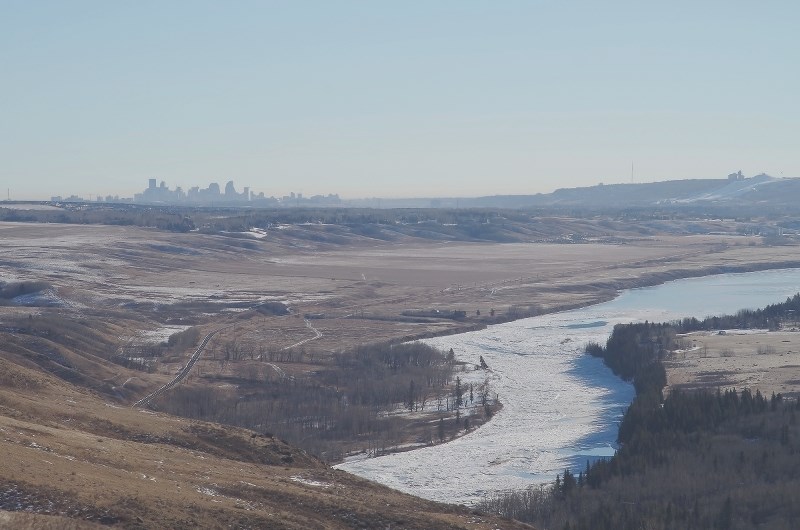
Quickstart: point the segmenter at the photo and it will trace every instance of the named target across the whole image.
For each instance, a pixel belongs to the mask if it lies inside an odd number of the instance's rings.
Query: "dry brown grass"
[[[270,237],[248,249],[232,246],[229,238],[194,233],[176,234],[131,227],[52,225],[0,223],[0,243],[6,251],[0,263],[0,276],[9,281],[47,282],[78,312],[88,308],[121,311],[139,319],[143,328],[154,328],[160,323],[215,324],[236,318],[237,312],[262,300],[281,300],[296,314],[315,313],[326,317],[317,323],[325,336],[306,346],[322,352],[368,342],[437,333],[490,322],[489,312],[494,308],[497,319],[504,319],[512,306],[540,312],[598,302],[612,297],[618,289],[728,269],[766,268],[778,264],[800,264],[798,246],[764,247],[755,238],[728,236],[657,236],[622,240],[625,244],[560,244],[538,243],[491,244],[425,241],[405,238],[394,242],[365,240],[343,247]],[[283,347],[307,336],[301,320],[248,314],[262,329],[262,337],[273,347]],[[399,318],[403,311],[417,309],[464,310],[468,318],[463,322],[444,320],[410,322]]]
[[[688,334],[681,338],[691,347],[685,351],[676,352],[665,364],[668,377],[668,386],[687,389],[700,388],[728,388],[757,390],[769,397],[772,393],[795,397],[800,396],[800,331],[769,331],[743,333],[730,331],[721,336],[718,332],[700,332]]]
[[[74,521],[100,521],[106,516],[128,527],[242,526],[279,528],[428,527],[512,528],[516,525],[406,496],[331,469],[276,440],[254,436],[250,433],[121,407],[168,381],[192,352],[175,352],[151,374],[126,368],[104,360],[139,334],[168,324],[197,325],[202,333],[237,323],[218,337],[217,350],[227,341],[279,350],[313,336],[298,314],[325,314],[312,323],[323,335],[302,348],[320,355],[360,344],[457,331],[507,318],[511,307],[540,312],[594,303],[612,297],[618,289],[725,270],[743,270],[800,264],[798,246],[766,247],[751,238],[727,236],[654,236],[619,240],[621,244],[507,244],[441,243],[404,238],[391,243],[362,239],[347,247],[277,237],[245,247],[222,236],[168,233],[132,227],[52,225],[0,223],[0,277],[5,281],[43,282],[51,285],[64,307],[0,308],[0,451],[0,480],[5,491],[20,491],[40,513],[71,513]],[[86,340],[87,333],[74,333],[65,340],[20,333],[9,323],[28,316],[89,322],[87,328],[102,338]],[[399,318],[406,309],[462,310],[468,314],[465,320]],[[262,300],[283,300],[294,313],[288,317],[266,316],[244,309]],[[0,521],[45,528],[53,519],[0,512]],[[37,356],[60,354],[73,366],[57,380],[44,372],[58,370]],[[278,364],[289,373],[315,370],[313,362]],[[226,369],[206,359],[198,365],[202,373]],[[102,342],[104,351],[87,351]]]
[[[8,362],[2,364],[5,379],[16,384],[0,388],[0,476],[0,527],[7,522],[19,528],[52,528],[91,527],[91,522],[142,528],[214,527],[325,528],[382,527],[415,528],[519,528],[523,526],[472,514],[468,510],[432,503],[399,493],[333,469],[278,440],[239,429],[191,421],[118,406],[64,382]]]

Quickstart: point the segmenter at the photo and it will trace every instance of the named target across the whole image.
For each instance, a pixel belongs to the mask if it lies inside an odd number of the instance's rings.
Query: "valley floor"
[[[324,372],[321,360],[358,345],[446,334],[609,299],[620,289],[718,272],[800,266],[800,246],[770,247],[753,237],[650,235],[579,244],[435,242],[409,238],[391,242],[354,238],[345,245],[268,236],[255,242],[218,235],[178,234],[133,227],[20,223],[0,223],[0,281],[21,291],[4,293],[0,310],[0,509],[0,524],[36,528],[77,522],[143,527],[228,526],[286,528],[400,527],[405,528],[521,528],[525,526],[405,495],[335,470],[273,436],[130,408],[131,404],[171,380],[194,349],[162,344],[163,338],[192,327],[202,336],[224,327],[184,385],[234,390],[243,381],[289,380]],[[285,316],[258,309],[277,301],[291,311]]]

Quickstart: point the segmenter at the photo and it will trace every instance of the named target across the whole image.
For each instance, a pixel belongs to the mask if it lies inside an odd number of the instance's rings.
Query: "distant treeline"
[[[292,227],[291,236],[325,243],[340,244],[348,243],[353,235],[389,241],[405,236],[427,239],[505,242],[524,241],[542,237],[543,233],[536,220],[530,213],[511,210],[469,209],[392,209],[296,208],[266,209],[236,208],[204,208],[173,206],[113,205],[88,204],[64,204],[60,210],[26,210],[0,208],[0,221],[87,224],[128,225],[157,228],[177,232],[186,232],[196,229],[203,233],[222,234],[232,237],[255,228],[265,230],[288,225]]]
[[[176,232],[187,232],[195,228],[194,224],[190,216],[164,208],[160,208],[129,206],[90,206],[81,207],[72,207],[59,210],[24,210],[4,208],[0,208],[0,221],[15,222],[61,223],[70,224],[92,224],[115,225],[149,227]]]
[[[604,347],[595,343],[588,344],[586,350],[589,354],[602,358],[615,374],[628,381],[632,381],[637,385],[637,379],[649,377],[654,363],[665,359],[669,351],[677,348],[676,337],[678,333],[731,329],[767,329],[776,330],[782,325],[793,325],[800,317],[800,292],[782,302],[754,310],[740,310],[735,315],[710,316],[701,320],[692,317],[665,323],[641,323],[621,324],[616,326]]]
[[[524,208],[517,206],[502,207],[503,201],[491,207],[443,208],[395,208],[387,209],[324,207],[307,208],[200,207],[195,206],[87,203],[58,203],[59,210],[26,210],[0,207],[0,221],[13,221],[144,226],[179,232],[194,230],[236,238],[254,228],[268,230],[276,226],[291,227],[292,236],[332,244],[345,244],[353,235],[390,241],[404,236],[438,240],[510,242],[549,241],[572,243],[601,240],[616,241],[621,236],[644,236],[658,233],[699,234],[728,230],[731,234],[766,235],[765,242],[787,244],[791,239],[776,236],[778,227],[789,231],[800,230],[800,223],[784,211],[765,212],[761,206],[750,211],[746,208],[676,205],[639,207],[580,204],[557,204]],[[735,219],[736,225],[716,223],[724,219]]]
[[[290,235],[334,244],[344,242],[348,236],[363,236],[375,239],[391,241],[406,236],[440,240],[468,240],[502,242],[518,241],[533,234],[535,219],[528,213],[506,210],[467,209],[462,210],[442,209],[345,209],[324,208],[318,209],[299,208],[293,209],[259,210],[231,212],[227,215],[196,215],[195,220],[201,231],[213,233],[245,231],[255,228],[269,230],[275,227],[289,225],[294,228]]]
[[[612,459],[599,461],[578,473],[567,470],[551,485],[492,497],[482,504],[481,509],[533,523],[537,528],[578,530],[705,529],[797,528],[800,524],[800,431],[797,402],[742,391],[729,390],[725,392],[672,393],[660,406],[650,406],[636,400],[624,420],[631,428],[621,441],[621,448]]]
[[[702,330],[741,329],[755,328],[776,330],[782,324],[791,324],[797,322],[800,317],[800,293],[788,298],[785,302],[769,305],[762,309],[752,310],[740,310],[735,315],[713,316],[700,320],[693,318],[687,318],[672,323],[673,327],[680,333]]]
[[[780,322],[792,321],[800,302],[800,293],[783,302],[754,311],[741,311],[735,315],[676,321],[666,324],[641,323],[616,325],[605,346],[594,344],[587,348],[592,355],[600,356],[615,373],[635,384],[636,397],[623,416],[618,435],[620,450],[609,460],[599,460],[577,473],[568,469],[552,485],[497,495],[483,502],[481,508],[532,523],[542,528],[585,529],[695,529],[800,528],[800,425],[797,420],[800,403],[774,394],[768,397],[748,389],[687,392],[674,391],[665,399],[661,396],[666,380],[662,359],[677,343],[677,332],[740,327],[777,327]]]

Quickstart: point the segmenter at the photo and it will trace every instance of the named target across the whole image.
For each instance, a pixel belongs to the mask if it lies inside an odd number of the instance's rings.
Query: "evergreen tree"
[[[415,387],[414,382],[415,381],[411,380],[409,385],[409,389],[408,394],[406,405],[409,411],[413,410],[415,402]]]

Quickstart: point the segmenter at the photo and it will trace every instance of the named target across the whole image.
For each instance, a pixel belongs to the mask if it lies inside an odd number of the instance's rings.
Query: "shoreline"
[[[800,261],[791,260],[772,264],[753,263],[735,266],[718,266],[700,269],[677,269],[670,271],[648,273],[637,279],[615,281],[613,286],[607,286],[596,283],[584,285],[588,287],[604,287],[613,288],[613,294],[597,295],[596,299],[589,302],[581,302],[552,306],[539,313],[507,318],[497,318],[492,321],[485,321],[444,330],[407,335],[388,341],[394,344],[447,336],[457,335],[482,330],[494,325],[502,324],[539,316],[553,314],[590,307],[616,299],[622,291],[659,286],[675,281],[721,275],[783,270],[800,269]]]
[[[637,284],[627,289],[631,289],[661,285],[674,281],[693,278],[707,277],[728,274],[739,274],[755,272],[790,270],[796,270],[800,268],[796,266],[797,262],[787,260],[770,266],[761,266],[754,264],[737,267],[721,267],[707,268],[700,271],[682,271],[691,272],[695,274],[685,274],[678,278],[674,271],[653,275],[649,275],[644,279],[652,281],[646,282],[641,279],[635,282],[629,282]],[[614,297],[603,299],[591,304],[574,305],[567,307],[563,306],[558,310],[549,311],[543,314],[552,314],[560,312],[599,304],[617,297],[622,293],[616,292]],[[450,336],[477,330],[473,325],[470,329],[464,329],[460,332],[440,333],[436,336]],[[615,380],[624,381],[620,376],[612,375]],[[518,318],[496,323],[504,323],[522,319]],[[409,448],[408,452],[425,448],[420,447],[416,448]],[[652,284],[653,279],[664,280]],[[491,419],[480,426],[478,430],[488,423]],[[775,299],[776,303],[783,300]],[[484,329],[489,326],[484,326],[480,329]]]

